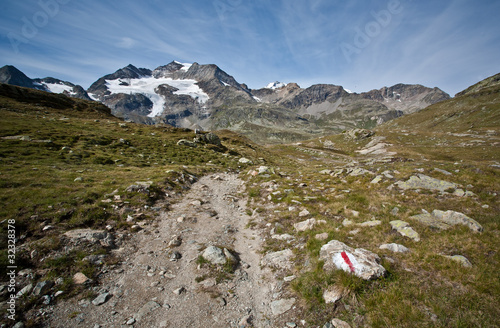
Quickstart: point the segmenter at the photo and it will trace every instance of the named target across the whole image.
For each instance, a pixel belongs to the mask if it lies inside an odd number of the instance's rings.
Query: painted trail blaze
[[[347,254],[345,253],[347,252],[341,252],[341,255],[344,260],[349,267],[352,273],[356,272],[355,271],[354,267]]]

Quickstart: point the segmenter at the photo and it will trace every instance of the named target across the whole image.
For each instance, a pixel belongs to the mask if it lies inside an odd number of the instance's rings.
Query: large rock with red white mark
[[[347,272],[351,272],[358,277],[366,280],[375,279],[384,275],[386,271],[384,267],[380,265],[380,258],[377,254],[361,248],[355,249],[337,240],[333,240],[322,246],[320,252],[320,260],[325,260],[324,269],[329,270],[341,269]]]

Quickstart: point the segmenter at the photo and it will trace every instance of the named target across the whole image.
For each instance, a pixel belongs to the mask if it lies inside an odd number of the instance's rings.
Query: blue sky
[[[304,87],[319,83],[332,83],[359,92],[401,83],[421,84],[431,87],[437,86],[452,95],[487,77],[500,72],[500,0],[343,0],[186,0],[182,1],[160,0],[1,0],[0,5],[0,65],[14,65],[32,78],[52,76],[87,87],[100,77],[129,64],[152,69],[175,60],[183,62],[213,63],[251,88],[260,88],[273,81],[295,82]]]

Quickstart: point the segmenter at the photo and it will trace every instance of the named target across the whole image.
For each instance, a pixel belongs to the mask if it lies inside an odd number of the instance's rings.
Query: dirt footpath
[[[274,327],[276,323],[271,312],[270,304],[279,292],[280,284],[275,281],[271,272],[266,269],[261,269],[259,248],[262,241],[259,231],[250,229],[247,224],[252,218],[247,213],[243,182],[234,174],[215,174],[200,179],[184,197],[167,212],[162,212],[156,224],[146,226],[116,251],[124,261],[100,279],[101,285],[94,290],[100,299],[72,299],[59,302],[52,310],[47,323],[49,327],[241,327]],[[205,248],[211,245],[226,248],[239,257],[239,263],[231,277],[222,281],[206,263],[200,263],[199,257]]]

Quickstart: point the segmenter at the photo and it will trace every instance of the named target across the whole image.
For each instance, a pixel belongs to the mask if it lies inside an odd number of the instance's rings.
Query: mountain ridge
[[[249,89],[247,85],[238,81],[215,64],[181,63],[176,60],[153,69],[139,68],[131,64],[99,78],[86,90],[71,83],[51,78],[39,79],[30,79],[19,71],[19,77],[25,86],[36,88],[41,88],[46,91],[61,92],[71,96],[98,101],[111,108],[113,114],[126,120],[146,124],[166,123],[178,127],[208,130],[216,128],[224,128],[242,132],[241,126],[255,126],[255,132],[244,130],[248,137],[264,141],[273,134],[272,129],[290,129],[295,138],[289,139],[277,140],[272,136],[273,141],[285,142],[306,139],[316,136],[339,132],[351,128],[372,128],[388,120],[420,110],[439,101],[450,99],[448,94],[436,87],[430,88],[420,85],[401,84],[361,93],[346,91],[342,86],[330,84],[316,84],[303,89],[296,83],[285,84],[280,82],[270,83],[267,87],[258,89]],[[262,140],[256,131],[269,131]],[[8,74],[3,74],[2,82],[9,82]],[[308,129],[303,130],[304,122],[307,122]]]

